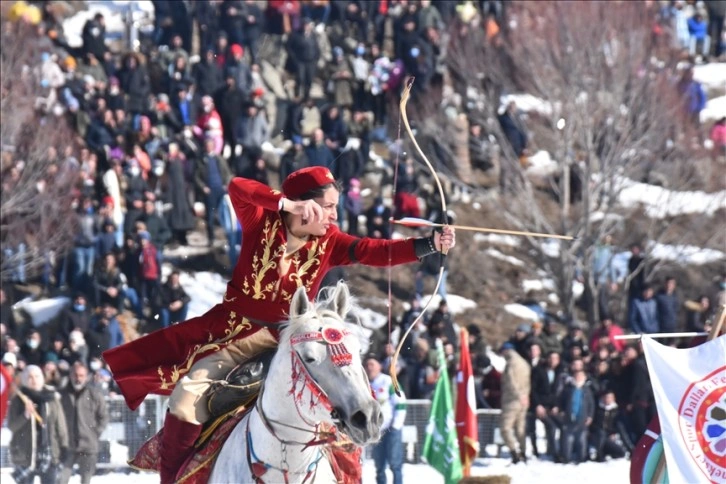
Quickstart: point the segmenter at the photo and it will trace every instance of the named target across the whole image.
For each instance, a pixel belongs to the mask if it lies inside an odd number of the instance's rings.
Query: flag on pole
[[[8,407],[8,401],[10,393],[12,378],[10,374],[4,365],[0,365],[0,426],[4,420]]]
[[[473,372],[468,341],[468,331],[462,327],[460,334],[460,359],[457,377],[456,424],[458,439],[464,476],[469,476],[470,468],[472,463],[479,453],[478,430],[476,411],[476,403]]]
[[[422,454],[422,459],[443,475],[446,484],[456,483],[463,477],[461,461],[456,431],[452,394],[447,371],[443,348],[441,341],[437,340],[437,351],[439,362],[440,375],[435,388],[432,403]]]
[[[647,361],[660,421],[669,482],[703,482],[726,483],[726,335],[692,348],[680,349],[664,346],[645,335],[641,340]]]

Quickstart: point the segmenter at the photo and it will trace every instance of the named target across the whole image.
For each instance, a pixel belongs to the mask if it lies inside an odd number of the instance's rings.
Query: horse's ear
[[[351,298],[348,286],[343,281],[339,281],[336,286],[333,301],[333,310],[344,320],[351,308]]]
[[[307,312],[311,309],[311,304],[307,296],[304,286],[300,286],[296,291],[293,296],[291,303],[290,311],[290,315],[291,319],[295,318]]]

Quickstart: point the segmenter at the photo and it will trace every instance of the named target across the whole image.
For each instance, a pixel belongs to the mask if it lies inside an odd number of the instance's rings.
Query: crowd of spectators
[[[226,198],[226,186],[232,176],[243,176],[274,185],[296,168],[327,165],[343,185],[339,219],[348,233],[390,238],[390,215],[436,217],[437,200],[424,192],[412,158],[402,155],[392,208],[383,203],[383,186],[375,187],[369,205],[363,197],[361,180],[371,168],[372,143],[387,141],[391,112],[407,76],[416,76],[413,96],[426,96],[445,73],[448,27],[454,22],[471,22],[495,36],[504,26],[509,2],[498,0],[470,2],[436,1],[281,1],[228,0],[222,1],[155,1],[154,29],[132,52],[120,49],[107,40],[105,16],[97,13],[82,27],[82,45],[73,48],[65,40],[62,17],[53,2],[29,2],[40,16],[18,14],[17,24],[33,23],[32,66],[41,89],[36,105],[39,115],[54,122],[68,122],[77,137],[63,145],[48,148],[48,177],[60,170],[77,176],[71,185],[77,230],[71,250],[51,256],[36,280],[71,297],[71,302],[54,321],[40,328],[16,319],[11,306],[17,300],[11,285],[32,282],[19,263],[1,292],[3,362],[31,379],[39,367],[45,384],[69,391],[69,374],[87,367],[94,389],[113,394],[114,386],[100,353],[133,337],[130,321],[136,321],[140,333],[185,320],[189,301],[175,270],[165,272],[165,251],[190,245],[191,232],[205,233],[208,247],[226,248],[230,269],[235,263],[242,233]],[[593,409],[585,419],[601,456],[621,427],[624,447],[643,426],[642,412],[652,412],[651,401],[632,394],[628,381],[643,362],[636,348],[625,350],[611,342],[599,348],[573,325],[565,338],[545,348],[527,327],[513,342],[518,354],[533,364],[531,418],[558,421],[547,428],[583,428],[562,418],[574,415],[566,400],[570,387],[582,387],[578,364],[586,374],[585,387],[593,390],[593,405],[578,407],[580,412]],[[448,360],[454,366],[458,335],[445,302],[417,328],[402,360],[408,398],[429,398],[438,374],[432,352],[436,338],[445,339]],[[677,41],[703,61],[722,55],[721,31],[724,13],[717,2],[706,2],[706,10],[664,1],[659,20],[667,27],[672,21]],[[498,408],[502,401],[497,374],[483,352],[484,341],[473,326],[470,333],[480,381],[479,404]],[[638,286],[626,323],[634,330],[651,328],[653,309],[672,306],[667,294],[651,303],[646,286]],[[517,157],[527,153],[528,131],[514,103],[501,110],[498,122]],[[490,138],[480,123],[472,121],[467,144],[473,166],[485,171],[492,168]],[[24,161],[3,147],[3,197],[21,184]],[[698,112],[703,108],[702,90],[691,80],[681,87]],[[423,281],[438,270],[423,265],[416,274],[418,296],[423,292]],[[3,257],[33,251],[24,244],[3,248]],[[402,322],[412,321],[420,307],[417,296]],[[703,328],[706,313],[695,311],[693,328]],[[723,141],[723,119],[711,130],[714,138]],[[614,388],[598,382],[616,375],[624,375]],[[384,370],[393,350],[389,344],[380,354]],[[555,380],[544,363],[560,359]],[[584,458],[554,450],[547,451],[564,460]],[[543,381],[552,389],[544,398],[539,394]],[[623,410],[615,420],[608,412],[619,405]],[[487,23],[474,23],[475,17],[486,17]],[[439,295],[446,297],[445,281]]]

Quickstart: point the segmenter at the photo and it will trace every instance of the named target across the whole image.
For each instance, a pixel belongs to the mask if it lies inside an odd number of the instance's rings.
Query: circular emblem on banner
[[[726,365],[711,373],[701,380],[691,384],[685,392],[679,407],[679,429],[688,453],[705,475],[712,480],[715,473],[723,476],[726,471],[724,464],[726,460]]]

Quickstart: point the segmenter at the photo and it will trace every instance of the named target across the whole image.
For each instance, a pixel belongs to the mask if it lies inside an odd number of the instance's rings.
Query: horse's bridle
[[[301,427],[274,420],[265,415],[261,402],[264,389],[264,381],[257,398],[256,408],[261,421],[265,427],[270,433],[283,447],[289,445],[303,445],[302,451],[312,446],[327,445],[336,442],[338,437],[335,428],[331,431],[321,429],[319,424],[311,423],[302,415],[299,406],[302,400],[303,393],[306,388],[311,391],[310,402],[311,408],[321,404],[331,413],[331,417],[335,418],[335,411],[326,393],[312,376],[302,360],[298,352],[294,349],[294,345],[309,341],[322,341],[328,345],[333,363],[337,366],[346,366],[351,364],[352,356],[347,350],[342,342],[343,338],[351,332],[344,330],[339,330],[335,328],[320,328],[320,330],[296,335],[291,338],[291,348],[292,386],[289,393],[292,395],[298,415],[309,427]],[[256,483],[263,483],[262,477],[268,469],[274,468],[282,473],[287,484],[289,470],[275,467],[262,461],[255,455],[248,420],[247,425],[247,461]],[[313,438],[307,442],[301,442],[280,438],[272,425],[279,426],[313,434]],[[315,475],[318,464],[323,454],[319,451],[318,456],[308,467],[305,472],[304,482]],[[298,392],[298,384],[302,378],[302,386]]]
[[[266,416],[260,403],[264,387],[264,381],[255,406],[266,429],[281,443],[287,445],[303,445],[304,449],[311,446],[328,444],[334,442],[337,438],[336,433],[320,429],[320,425],[312,422],[305,418],[300,409],[304,392],[306,388],[310,391],[310,409],[320,405],[330,412],[332,418],[336,419],[336,413],[326,393],[312,376],[294,346],[301,343],[312,341],[327,343],[332,362],[337,366],[349,366],[352,361],[352,356],[342,342],[344,337],[350,334],[349,330],[326,327],[319,330],[295,335],[290,339],[291,349],[292,386],[289,392],[293,398],[298,415],[310,428],[300,427],[275,420]],[[284,427],[300,431],[312,433],[314,438],[307,442],[300,442],[279,438],[272,425]],[[302,379],[302,386],[298,385]]]

